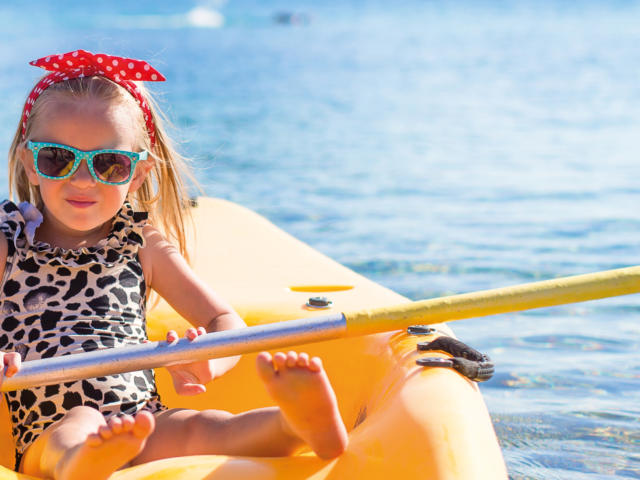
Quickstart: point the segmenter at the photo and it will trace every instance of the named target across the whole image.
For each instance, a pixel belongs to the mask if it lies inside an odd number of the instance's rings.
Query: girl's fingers
[[[177,333],[175,330],[171,330],[167,332],[167,342],[172,343],[178,340],[179,338]]]
[[[16,352],[11,352],[9,353],[2,353],[2,362],[3,368],[6,367],[4,370],[7,377],[13,376],[15,374],[20,370],[21,364],[21,356]]]
[[[201,384],[183,384],[180,389],[179,394],[187,396],[192,396],[201,394],[206,392],[206,387]]]
[[[5,358],[5,362],[7,365],[6,376],[12,376],[17,373],[20,369],[22,360],[20,354],[13,352],[8,354]]]
[[[198,327],[197,329],[195,328],[190,328],[186,331],[185,335],[189,340],[193,340],[199,336],[207,333],[205,328],[203,327]]]
[[[191,328],[187,329],[184,336],[190,340],[193,340],[199,336],[207,333],[206,329],[203,327]],[[167,342],[172,343],[176,341],[180,338],[175,330],[170,330],[167,334]]]

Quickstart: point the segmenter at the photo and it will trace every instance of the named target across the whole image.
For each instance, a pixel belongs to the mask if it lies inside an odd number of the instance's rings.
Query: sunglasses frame
[[[128,183],[132,178],[137,162],[147,160],[149,151],[144,150],[138,153],[128,151],[109,149],[105,149],[90,151],[84,151],[65,145],[54,143],[27,141],[27,148],[32,151],[34,159],[34,164],[37,174],[45,178],[53,180],[62,180],[70,177],[75,173],[84,158],[87,163],[89,172],[96,181],[106,185],[123,185]],[[113,153],[125,155],[132,162],[130,174],[126,180],[119,182],[110,182],[100,179],[94,171],[93,162],[94,156],[102,153]],[[59,177],[49,176],[40,171],[38,164],[38,152],[44,147],[57,147],[74,153],[74,163],[68,174]]]

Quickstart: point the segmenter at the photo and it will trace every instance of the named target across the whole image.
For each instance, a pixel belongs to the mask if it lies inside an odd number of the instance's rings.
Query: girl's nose
[[[82,188],[86,188],[95,185],[96,181],[90,173],[86,159],[83,159],[78,167],[78,168],[70,178],[69,180],[76,186]]]

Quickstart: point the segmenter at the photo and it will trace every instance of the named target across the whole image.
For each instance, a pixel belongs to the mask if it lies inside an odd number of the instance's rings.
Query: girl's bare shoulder
[[[143,227],[142,233],[144,240],[144,245],[140,250],[149,257],[159,255],[164,255],[171,253],[178,252],[178,249],[169,241],[167,239],[161,231],[153,225],[148,224]]]
[[[144,244],[139,250],[138,256],[144,273],[146,283],[152,286],[154,271],[162,271],[162,266],[167,262],[175,262],[176,257],[183,259],[177,247],[167,240],[161,231],[152,225],[146,224],[142,232],[144,240]]]

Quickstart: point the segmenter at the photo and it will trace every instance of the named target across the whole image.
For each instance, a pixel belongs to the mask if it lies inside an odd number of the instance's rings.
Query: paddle
[[[587,274],[414,302],[389,307],[285,321],[206,334],[193,341],[182,339],[172,344],[156,342],[25,362],[17,375],[5,379],[0,391],[8,391],[81,379],[190,362],[211,358],[217,358],[319,341],[401,329],[416,323],[429,324],[585,301],[640,292],[640,266]]]

